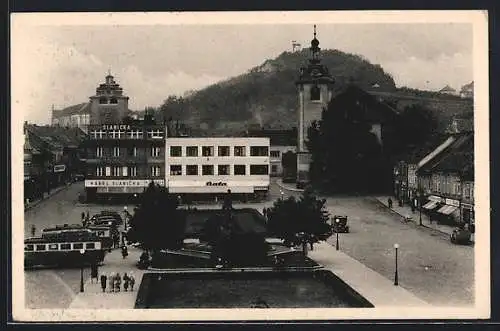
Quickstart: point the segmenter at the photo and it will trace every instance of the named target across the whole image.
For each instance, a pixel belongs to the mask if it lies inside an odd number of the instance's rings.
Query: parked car
[[[452,243],[457,244],[461,244],[465,245],[470,243],[471,239],[471,234],[470,230],[460,227],[456,227],[453,231],[450,236],[450,239]]]
[[[348,217],[347,216],[343,216],[335,215],[333,219],[332,230],[337,233],[348,233],[349,231],[349,226],[347,225],[348,219]]]
[[[106,216],[110,216],[115,218],[119,224],[122,224],[123,222],[123,220],[121,216],[118,212],[114,211],[113,211],[104,210],[100,212],[99,215]]]

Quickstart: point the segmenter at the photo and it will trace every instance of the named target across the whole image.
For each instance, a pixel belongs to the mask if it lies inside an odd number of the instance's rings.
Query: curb
[[[412,221],[410,222],[417,226],[417,228],[423,228],[431,230],[447,236],[447,238],[451,235],[448,233],[432,227],[430,227],[424,224],[421,225],[414,221]],[[393,209],[390,208],[377,198],[374,198],[374,200],[378,202],[381,205],[392,212],[393,213],[398,215],[404,218],[407,215],[403,215]]]
[[[276,183],[279,187],[285,190],[286,190],[294,192],[304,192],[304,190],[302,189],[288,187],[284,185],[283,185],[281,180],[277,180]]]
[[[51,198],[61,192],[70,188],[73,184],[73,183],[68,184],[70,185],[65,185],[58,188],[54,189],[50,195],[39,200],[37,200],[33,202],[29,205],[25,207],[24,208],[24,212],[28,211],[29,210],[43,202]]]

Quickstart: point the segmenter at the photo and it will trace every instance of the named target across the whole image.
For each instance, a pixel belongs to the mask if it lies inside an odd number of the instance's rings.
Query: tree
[[[279,200],[275,201],[273,206],[268,213],[268,229],[270,233],[282,239],[288,244],[312,244],[319,241],[327,239],[331,234],[331,229],[328,223],[329,215],[325,205],[327,200],[317,198],[308,188],[298,200],[292,196],[285,200]]]
[[[176,197],[168,193],[167,189],[151,182],[142,195],[140,205],[135,211],[130,223],[130,229],[129,236],[131,240],[139,242],[148,250],[171,249],[179,248],[182,244],[184,232],[184,221],[180,212],[177,208],[179,203]]]
[[[329,105],[327,110],[323,110],[322,119],[318,122],[314,122],[308,130],[308,138],[307,145],[312,157],[310,172],[311,180],[315,186],[329,191],[346,192],[358,192],[369,191],[378,189],[385,178],[384,170],[386,166],[381,146],[376,135],[371,132],[371,125],[364,118],[364,106],[358,102],[354,103],[349,98],[336,100]]]

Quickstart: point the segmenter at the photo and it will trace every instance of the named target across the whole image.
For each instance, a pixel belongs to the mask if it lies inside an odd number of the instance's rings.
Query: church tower
[[[96,90],[96,95],[90,97],[90,124],[116,124],[121,123],[122,119],[128,114],[128,102],[129,98],[123,94],[123,89],[115,81],[113,77],[109,71],[108,74],[105,78],[105,82],[99,85]]]
[[[334,83],[334,79],[330,74],[327,67],[321,63],[320,54],[319,41],[316,37],[316,25],[314,25],[314,38],[312,39],[310,49],[311,53],[308,65],[300,68],[300,75],[297,83],[299,102],[298,115],[297,164],[297,186],[303,185],[309,181],[309,168],[311,160],[311,156],[307,149],[306,142],[308,138],[308,129],[313,121],[321,119],[322,112],[327,106],[332,97],[332,91]]]

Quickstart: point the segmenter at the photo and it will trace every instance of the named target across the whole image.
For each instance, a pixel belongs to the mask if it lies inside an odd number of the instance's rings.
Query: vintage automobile
[[[458,227],[453,230],[453,231],[450,236],[450,239],[452,243],[466,245],[470,243],[471,237],[471,232],[467,229],[462,227]]]
[[[332,229],[334,233],[348,233],[349,231],[349,227],[347,224],[348,218],[347,216],[343,216],[335,215],[332,221]]]

